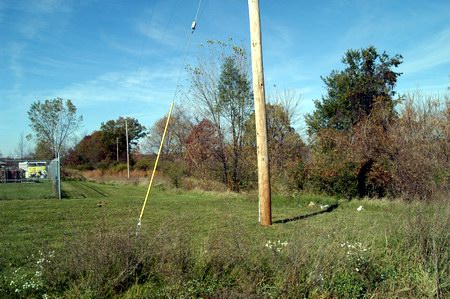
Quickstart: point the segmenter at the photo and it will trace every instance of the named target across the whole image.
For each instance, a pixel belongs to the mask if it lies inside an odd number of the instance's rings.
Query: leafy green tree
[[[137,119],[129,117],[126,118],[120,117],[116,120],[110,120],[105,123],[102,123],[100,129],[103,148],[106,158],[112,161],[116,160],[117,150],[117,143],[118,141],[119,153],[119,158],[122,162],[126,160],[127,143],[126,142],[126,131],[125,120],[127,121],[128,131],[128,145],[130,150],[133,150],[137,148],[139,140],[147,135],[145,126],[141,125]]]
[[[370,114],[376,102],[381,101],[393,111],[395,103],[393,98],[395,94],[394,90],[397,80],[401,73],[395,72],[392,69],[399,66],[402,62],[402,55],[396,55],[391,57],[384,52],[382,54],[378,53],[375,47],[371,46],[364,49],[347,51],[342,61],[346,66],[345,70],[339,71],[333,70],[329,76],[322,78],[328,93],[319,100],[315,100],[315,111],[311,114],[306,115],[306,123],[308,127],[308,133],[312,135],[316,134],[320,129],[327,128],[331,128],[342,131],[348,131],[351,127],[362,119]]]
[[[38,140],[36,146],[34,150],[34,159],[43,160],[49,160],[54,158],[55,156],[54,151],[53,153],[52,149],[48,143],[42,140]]]
[[[30,125],[34,132],[37,142],[38,147],[43,146],[49,147],[51,152],[54,157],[64,148],[69,138],[79,127],[83,118],[77,115],[77,109],[70,99],[65,101],[61,98],[57,98],[52,100],[46,100],[43,102],[38,101],[33,103],[28,111],[28,115],[31,123]]]
[[[244,140],[243,135],[245,122],[248,118],[252,110],[252,107],[250,82],[245,74],[238,67],[233,57],[227,57],[223,63],[218,87],[219,97],[218,110],[221,112],[222,116],[229,124],[229,131],[231,142],[231,182],[233,191],[239,191],[240,179],[241,156],[244,144]]]

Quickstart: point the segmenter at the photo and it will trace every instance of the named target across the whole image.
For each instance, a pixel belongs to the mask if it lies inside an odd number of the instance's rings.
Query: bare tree
[[[299,126],[303,116],[300,112],[301,107],[303,99],[303,96],[297,91],[293,89],[288,89],[280,90],[276,87],[273,92],[269,96],[269,101],[272,105],[281,107],[286,114],[289,120],[290,125],[293,127]]]
[[[239,190],[239,161],[243,143],[242,139],[244,123],[249,114],[249,107],[251,107],[250,87],[249,64],[245,51],[240,47],[233,45],[231,39],[228,43],[217,41],[209,41],[202,47],[195,67],[187,67],[191,74],[190,80],[191,88],[188,95],[189,100],[199,116],[211,122],[217,129],[219,141],[219,153],[218,158],[222,166],[222,181],[228,185],[234,190]],[[228,153],[228,144],[231,144],[231,154]]]
[[[26,146],[24,133],[22,132],[19,137],[19,140],[16,148],[15,151],[16,156],[20,159],[22,159],[25,157],[26,153]]]
[[[190,117],[182,107],[176,107],[171,117],[166,135],[165,141],[162,153],[165,159],[170,155],[181,157],[185,149],[185,142],[189,134],[193,127],[193,124]],[[155,122],[146,138],[142,141],[141,147],[144,152],[152,153],[156,153],[159,148],[167,119],[166,115]]]

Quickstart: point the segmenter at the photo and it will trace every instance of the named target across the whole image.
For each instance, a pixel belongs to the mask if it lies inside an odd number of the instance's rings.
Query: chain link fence
[[[53,184],[43,184],[43,189],[50,185],[52,186],[54,197],[61,198],[60,161],[58,157],[50,161],[46,161],[40,160],[41,161],[11,159],[7,160],[6,159],[0,160],[0,184],[25,183],[40,183],[49,181]]]
[[[48,179],[52,180],[55,196],[57,196],[60,200],[61,198],[61,189],[60,168],[60,157],[53,159],[50,163],[48,167]]]

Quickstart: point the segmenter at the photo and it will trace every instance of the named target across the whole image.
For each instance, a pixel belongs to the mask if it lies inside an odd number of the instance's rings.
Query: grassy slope
[[[419,212],[432,216],[433,211],[424,210],[424,206],[394,202],[361,200],[363,201],[341,202],[338,208],[329,213],[325,213],[282,224],[275,224],[271,227],[261,228],[257,222],[257,200],[251,196],[195,192],[165,191],[154,189],[145,212],[141,230],[142,235],[150,235],[165,229],[169,231],[179,229],[188,234],[188,239],[195,248],[200,248],[212,238],[217,238],[217,234],[222,235],[224,239],[242,237],[255,252],[263,250],[268,240],[280,240],[299,245],[290,247],[291,252],[302,249],[305,255],[320,259],[324,258],[335,259],[338,265],[345,257],[345,250],[339,249],[344,242],[361,242],[369,249],[368,256],[380,262],[398,256],[399,260],[412,258],[397,246],[398,242],[406,237],[412,216]],[[63,182],[63,191],[68,199],[60,200],[16,200],[0,201],[0,273],[2,268],[26,266],[26,257],[44,248],[58,249],[78,236],[102,232],[123,231],[132,234],[136,225],[145,192],[145,187],[133,186],[105,185],[88,182]],[[334,199],[315,196],[304,196],[289,199],[280,197],[273,197],[273,220],[280,220],[300,215],[306,215],[319,211],[319,207],[308,207],[310,201],[332,204]],[[401,272],[401,267],[414,267],[407,261],[392,262]],[[424,277],[424,285],[432,285],[432,277]],[[432,290],[419,290],[419,294],[433,294]],[[364,205],[364,211],[360,212],[356,210],[359,205]],[[421,281],[421,276],[410,281]],[[230,245],[218,242],[223,246]]]

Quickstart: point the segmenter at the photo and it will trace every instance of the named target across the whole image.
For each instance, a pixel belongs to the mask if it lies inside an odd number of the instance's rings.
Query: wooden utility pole
[[[127,172],[128,178],[130,178],[130,174],[129,159],[129,149],[128,132],[127,120],[125,117],[125,121],[126,137],[126,146],[127,152],[126,150],[127,156]]]
[[[272,224],[271,207],[271,195],[269,165],[267,137],[265,94],[262,53],[261,30],[260,21],[259,0],[248,0],[250,22],[251,44],[252,69],[254,97],[256,132],[258,168],[259,209],[259,221],[262,226],[268,226]]]
[[[119,162],[119,137],[116,137],[116,161]]]

